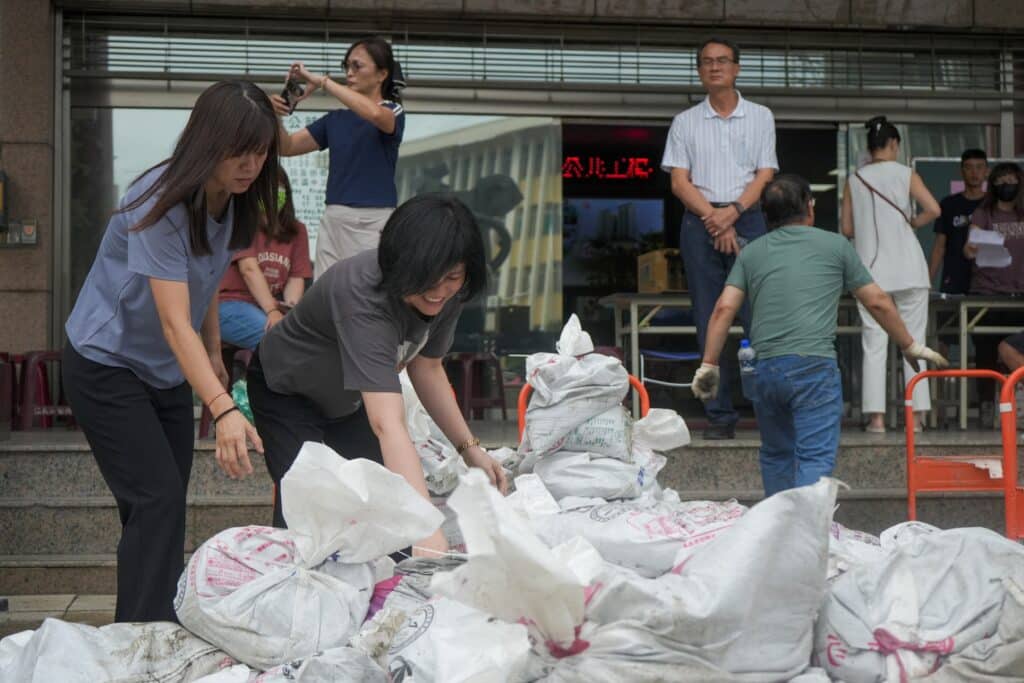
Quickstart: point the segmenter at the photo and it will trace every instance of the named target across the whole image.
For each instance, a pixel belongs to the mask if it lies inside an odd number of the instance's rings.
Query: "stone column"
[[[39,227],[37,245],[18,248],[0,248],[0,351],[20,351],[48,349],[51,299],[51,280],[53,208],[54,15],[50,2],[43,0],[3,0],[0,4],[0,94],[0,166],[7,175],[8,218],[13,220],[34,219]]]

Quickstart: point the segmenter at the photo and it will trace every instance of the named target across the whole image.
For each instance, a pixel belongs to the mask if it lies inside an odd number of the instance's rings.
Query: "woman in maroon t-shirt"
[[[1003,236],[1005,246],[1013,259],[1006,267],[980,267],[975,263],[971,266],[970,293],[985,296],[1024,295],[1024,194],[1021,190],[1024,173],[1017,163],[1005,162],[994,166],[989,174],[987,190],[981,203],[971,216],[970,229],[991,230]],[[975,347],[976,368],[997,369],[999,336],[977,334],[971,336]],[[1024,317],[1020,312],[1011,310],[987,312],[980,324],[991,326],[1024,326]],[[972,260],[976,258],[977,246],[969,241],[964,246],[964,256]]]
[[[272,234],[264,226],[258,231],[251,247],[235,254],[232,263],[221,282],[219,293],[219,315],[222,341],[241,348],[254,349],[267,330],[281,320],[287,309],[296,304],[304,291],[306,278],[312,277],[312,267],[309,257],[307,229],[295,216],[290,183],[284,170],[280,168],[278,196],[279,227],[276,235]]]

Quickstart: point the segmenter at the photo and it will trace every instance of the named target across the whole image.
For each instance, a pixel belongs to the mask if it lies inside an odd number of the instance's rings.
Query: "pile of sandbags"
[[[595,548],[579,537],[551,548],[537,537],[531,525],[518,511],[532,506],[499,497],[479,473],[471,472],[451,499],[467,541],[468,561],[454,571],[436,574],[431,580],[432,602],[443,596],[506,622],[526,625],[532,644],[524,671],[510,654],[506,680],[591,681],[652,680],[787,680],[804,672],[810,659],[815,615],[825,595],[829,529],[837,484],[830,480],[775,496],[748,511],[692,555],[682,567],[652,579],[607,562]],[[405,663],[414,667],[420,658],[409,655]],[[537,485],[518,483],[519,492]]]
[[[183,627],[223,649],[241,662],[261,671],[346,644],[364,622],[375,583],[391,576],[393,563],[386,556],[430,535],[441,525],[442,515],[401,477],[368,460],[346,460],[325,445],[307,442],[281,482],[286,529],[253,526],[225,530],[204,543],[193,555],[180,581],[174,608]]]
[[[632,570],[645,577],[654,578],[682,565],[695,552],[731,526],[746,512],[747,508],[733,499],[721,503],[709,501],[680,501],[676,492],[669,490],[659,499],[649,496],[632,500],[608,501],[599,499],[565,498],[555,504],[554,509],[530,515],[533,530],[550,547],[581,537],[591,544],[606,561]],[[520,481],[535,475],[522,475]]]
[[[525,416],[525,427],[519,450],[519,474],[536,473],[556,500],[571,496],[592,497],[613,500],[635,498],[656,487],[656,476],[666,461],[660,453],[689,443],[689,434],[682,419],[672,411],[654,411],[635,425],[622,403],[629,389],[629,377],[620,361],[613,357],[594,353],[592,342],[574,314],[563,329],[556,348],[558,353],[535,353],[527,359],[527,380],[533,391]]]
[[[654,410],[634,424],[620,405],[628,386],[624,369],[614,358],[583,354],[590,341],[571,318],[555,354],[536,354],[527,364],[534,393],[520,450],[495,452],[508,468],[520,468],[513,495],[503,498],[480,471],[467,469],[407,386],[407,421],[432,492],[445,514],[414,491],[402,478],[367,460],[346,461],[322,444],[306,444],[282,482],[287,530],[251,526],[224,530],[199,547],[181,578],[175,608],[184,628],[170,624],[117,624],[99,629],[56,621],[0,641],[0,680],[242,683],[327,682],[407,683],[688,681],[814,683],[1000,681],[1024,680],[1024,548],[982,528],[943,531],[919,522],[900,523],[876,537],[833,522],[838,481],[828,479],[777,494],[748,509],[734,501],[684,501],[655,482],[666,453],[689,442],[686,426],[675,412]],[[442,526],[466,553],[438,559],[408,559],[396,567],[387,557]]]
[[[165,683],[190,683],[236,663],[228,654],[177,625],[166,622],[140,624],[118,623],[99,628],[47,618],[39,629],[14,634],[0,641],[0,681],[15,683],[55,683],[115,681]]]
[[[916,680],[1024,680],[1024,547],[986,529],[966,528],[915,534],[879,558],[853,567],[835,580],[822,607],[815,634],[815,657],[830,675],[847,683]]]

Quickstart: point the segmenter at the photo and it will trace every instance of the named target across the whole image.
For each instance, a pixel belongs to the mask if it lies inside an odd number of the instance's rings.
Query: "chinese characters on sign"
[[[315,246],[322,214],[324,210],[324,202],[329,160],[329,155],[327,149],[314,153],[282,158],[280,163],[288,173],[292,188],[294,205],[297,219],[306,225],[309,237],[311,255],[315,252]],[[322,116],[324,112],[300,112],[285,118],[285,128],[292,133],[309,125]]]
[[[593,179],[610,180],[644,180],[649,178],[653,175],[654,171],[649,157],[624,157],[609,158],[589,156],[566,156],[563,161],[562,168],[562,179],[583,180]]]

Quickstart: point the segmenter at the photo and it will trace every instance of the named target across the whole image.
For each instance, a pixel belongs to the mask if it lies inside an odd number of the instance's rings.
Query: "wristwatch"
[[[742,204],[738,201],[733,201],[728,204],[733,207],[737,210],[738,214],[741,215],[744,213],[745,209]]]

